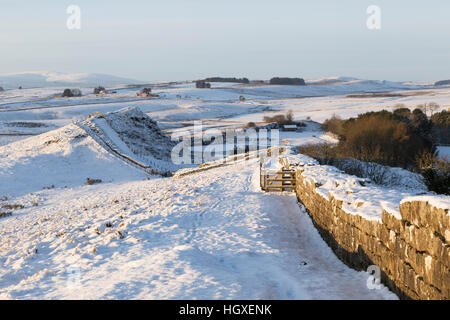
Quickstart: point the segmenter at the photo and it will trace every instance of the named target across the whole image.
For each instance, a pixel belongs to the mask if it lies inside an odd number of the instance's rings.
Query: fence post
[[[260,181],[260,186],[262,189],[262,163],[260,160],[260,169],[259,167],[260,171],[259,169]]]

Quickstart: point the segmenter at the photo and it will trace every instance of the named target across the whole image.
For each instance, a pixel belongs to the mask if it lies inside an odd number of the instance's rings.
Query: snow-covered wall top
[[[395,216],[397,219],[401,219],[399,206],[402,202],[417,199],[417,201],[427,201],[434,204],[439,208],[446,209],[450,209],[450,197],[434,195],[430,193],[425,193],[421,185],[417,185],[416,189],[412,184],[408,187],[386,187],[374,184],[369,180],[346,174],[333,166],[319,165],[302,167],[302,176],[306,178],[305,180],[314,183],[316,187],[316,192],[327,200],[331,194],[335,199],[343,201],[343,209],[348,213],[361,216],[368,220],[381,221],[382,213],[383,209]],[[302,156],[302,160],[306,156]]]

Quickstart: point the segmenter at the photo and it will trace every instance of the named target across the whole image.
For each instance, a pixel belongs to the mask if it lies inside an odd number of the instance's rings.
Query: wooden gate
[[[283,191],[294,192],[295,190],[295,186],[296,182],[295,175],[295,170],[283,168],[279,170],[272,170],[264,169],[261,163],[260,168],[260,183],[261,189],[267,191],[267,192],[272,191],[278,191],[285,192]]]

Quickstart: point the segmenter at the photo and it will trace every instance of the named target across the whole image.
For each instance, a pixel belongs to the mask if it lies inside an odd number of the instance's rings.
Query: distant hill
[[[443,80],[439,81],[435,82],[435,84],[433,85],[437,86],[444,85],[448,85],[450,84],[450,80]]]
[[[5,74],[0,74],[0,87],[7,89],[12,89],[20,87],[25,88],[54,87],[74,86],[83,87],[93,87],[101,85],[104,86],[113,86],[127,84],[138,84],[143,82],[141,81],[104,74],[88,73],[67,73],[49,72],[43,71],[45,72],[29,72]]]

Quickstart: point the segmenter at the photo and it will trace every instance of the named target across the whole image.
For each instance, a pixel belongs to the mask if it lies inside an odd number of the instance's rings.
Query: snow
[[[327,84],[337,82],[341,82],[359,80],[359,79],[354,77],[336,76],[330,76],[329,77],[310,79],[306,79],[306,83],[309,85],[314,84]]]
[[[181,168],[169,162],[167,156],[173,144],[162,135],[178,130],[192,131],[194,120],[201,120],[205,129],[242,128],[249,121],[262,123],[263,118],[293,110],[294,120],[302,120],[308,126],[297,132],[279,132],[283,146],[294,146],[315,143],[336,143],[336,137],[323,132],[315,121],[322,121],[335,113],[345,118],[373,110],[389,109],[398,103],[414,106],[431,100],[447,108],[450,101],[450,87],[437,88],[428,84],[398,83],[341,77],[308,80],[309,86],[280,86],[213,83],[212,89],[196,89],[192,81],[152,85],[152,93],[158,94],[159,98],[144,98],[135,96],[140,87],[122,86],[131,82],[111,77],[81,74],[68,75],[41,72],[0,76],[0,85],[8,89],[0,93],[0,198],[7,196],[5,203],[24,205],[0,220],[0,299],[226,299],[397,299],[385,286],[380,290],[367,290],[368,273],[354,271],[340,262],[318,234],[304,208],[296,202],[295,194],[261,192],[259,186],[259,165],[256,159],[241,161],[205,171],[186,169],[190,174],[173,179],[152,175],[136,162],[150,169],[172,172]],[[390,188],[359,184],[362,179],[345,175],[333,167],[320,166],[311,158],[291,153],[282,155],[291,163],[302,166],[306,177],[320,184],[317,191],[327,199],[329,193],[344,200],[344,210],[376,220],[380,219],[381,207],[397,216],[399,202],[410,197],[426,197],[401,187]],[[350,98],[347,94],[383,91],[409,93],[396,97],[376,97]],[[65,87],[82,88],[83,97],[57,98]],[[92,95],[92,89],[100,84],[117,92],[102,96]],[[429,202],[448,208],[448,199],[425,195]],[[278,158],[274,157],[266,162],[266,168],[279,168]],[[100,184],[86,185],[86,178],[103,180]],[[26,88],[18,91],[19,83]],[[241,94],[247,99],[239,102]]]
[[[279,134],[281,143],[293,146],[298,146],[312,144],[323,144],[325,143],[330,144],[334,144],[338,142],[338,140],[329,134],[322,132],[309,131],[299,132],[288,132],[280,131]]]
[[[329,81],[324,85],[294,86],[250,85],[217,83],[210,89],[196,89],[194,83],[184,82],[169,84],[153,85],[152,92],[159,95],[159,98],[144,98],[135,96],[140,87],[115,86],[106,88],[117,92],[101,96],[92,94],[93,86],[80,86],[84,96],[71,98],[55,98],[69,85],[43,88],[6,90],[0,94],[0,124],[11,121],[34,121],[44,124],[55,124],[59,121],[58,127],[81,120],[96,111],[104,113],[116,111],[126,107],[137,107],[159,123],[162,129],[189,128],[194,120],[202,120],[205,126],[224,128],[242,127],[248,122],[262,122],[264,117],[285,113],[292,109],[295,120],[304,120],[308,117],[319,122],[331,117],[334,113],[345,119],[368,111],[391,110],[396,104],[401,103],[411,107],[432,101],[441,104],[442,108],[448,108],[450,100],[450,87],[439,88],[428,85],[372,81],[344,78],[337,82]],[[376,92],[381,90],[389,91],[404,90],[397,92],[405,96],[387,97],[352,98],[345,96],[352,93]],[[241,95],[245,96],[246,102],[238,101]],[[47,130],[54,130],[50,125]]]
[[[439,209],[443,209],[447,211],[447,215],[450,215],[450,198],[449,196],[441,195],[421,195],[419,196],[413,196],[405,198],[400,202],[402,203],[407,202],[420,201],[427,202],[431,205]]]
[[[274,170],[278,170],[282,168],[282,166],[279,159],[287,159],[289,164],[293,168],[298,167],[318,165],[320,164],[314,159],[308,156],[301,154],[297,154],[292,147],[287,147],[284,153],[277,157],[273,156],[267,159],[263,160],[263,165],[264,169]]]
[[[144,179],[147,175],[145,170],[136,170],[134,164],[123,160],[120,155],[123,155],[139,164],[143,167],[163,173],[176,171],[182,167],[173,164],[170,160],[170,152],[174,144],[169,137],[164,136],[155,122],[139,110],[135,108],[126,108],[116,112],[90,118],[80,123],[70,124],[58,129],[36,136],[0,147],[0,177],[2,181],[0,188],[0,196],[13,196],[38,191],[43,188],[52,186],[58,188],[73,187],[86,183],[86,178],[100,179],[105,182],[116,182],[132,177]],[[117,150],[119,155],[110,151]]]
[[[320,165],[314,166],[307,166],[303,168],[302,176],[316,185],[316,192],[324,198],[328,200],[331,194],[335,199],[343,201],[342,209],[349,214],[359,215],[368,220],[382,222],[382,209],[393,215],[398,219],[401,219],[399,208],[401,202],[419,194],[421,195],[425,192],[420,189],[414,189],[396,186],[388,187],[374,184],[367,180],[346,174],[332,166]],[[433,203],[437,202],[442,206],[449,208],[448,197],[442,197],[428,194],[426,197]],[[439,201],[437,199],[445,199]]]
[[[78,126],[72,124],[65,127],[40,135],[16,142],[0,147],[0,178],[2,182],[0,186],[0,195],[11,197],[40,191],[45,187],[53,186],[57,188],[73,187],[83,185],[87,178],[101,179],[106,182],[113,182],[126,180],[131,177],[144,179],[146,176],[145,172],[141,172],[129,166],[106,151],[99,145]]]
[[[427,186],[426,186],[422,175],[410,171],[402,168],[386,166],[371,162],[366,162],[351,158],[343,159],[333,165],[345,172],[354,172],[355,169],[361,172],[362,177],[374,180],[373,182],[389,187],[393,187],[412,190],[418,192],[427,192],[428,190]]]
[[[369,274],[350,269],[339,260],[321,238],[303,207],[299,206],[293,194],[267,194],[259,190],[259,178],[258,163],[254,161],[198,173],[194,179],[189,176],[176,179],[160,178],[149,180],[132,180],[111,184],[75,187],[69,190],[44,190],[36,193],[42,200],[38,207],[27,207],[12,216],[0,220],[0,231],[2,238],[0,253],[0,297],[14,299],[267,299],[397,299],[385,286],[380,290],[369,290],[366,285]]]
[[[450,159],[450,146],[438,146],[437,148],[438,154],[440,158],[445,159],[445,158]]]

